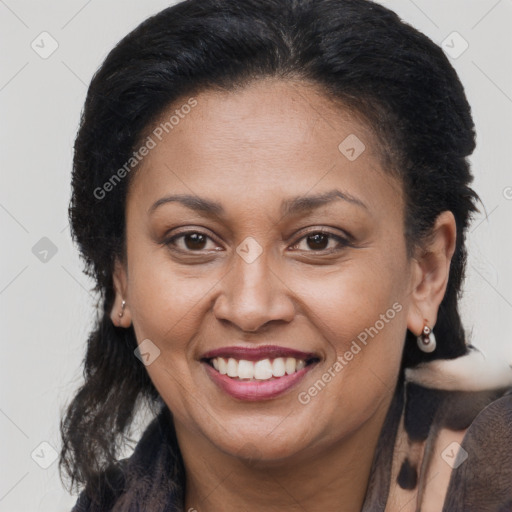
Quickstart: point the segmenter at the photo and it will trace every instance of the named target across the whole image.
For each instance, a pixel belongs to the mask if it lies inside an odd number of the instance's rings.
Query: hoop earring
[[[417,343],[420,350],[426,353],[432,353],[436,348],[436,340],[431,328],[425,324],[421,335],[417,337]]]
[[[117,314],[120,318],[123,317],[124,313],[125,306],[127,301],[123,300],[121,306],[121,312]]]

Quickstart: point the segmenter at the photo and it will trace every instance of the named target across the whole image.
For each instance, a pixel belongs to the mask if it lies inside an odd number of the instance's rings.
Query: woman
[[[304,511],[512,511],[512,393],[512,370],[506,362],[492,366],[467,342],[456,304],[464,275],[466,230],[477,202],[467,158],[475,147],[474,126],[462,85],[441,49],[385,8],[366,0],[189,0],[165,10],[141,24],[112,50],[90,85],[75,149],[70,216],[74,237],[101,294],[101,315],[88,340],[84,382],[62,421],[61,468],[85,488],[73,510]],[[146,404],[155,416],[130,457],[116,461],[137,411]]]

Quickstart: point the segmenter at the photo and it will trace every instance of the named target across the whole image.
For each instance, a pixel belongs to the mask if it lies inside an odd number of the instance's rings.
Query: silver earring
[[[123,317],[124,313],[125,306],[127,301],[123,300],[121,306],[121,312],[117,314],[120,318]]]
[[[420,350],[426,353],[432,353],[436,348],[436,340],[431,328],[425,325],[421,335],[417,337],[417,343]]]

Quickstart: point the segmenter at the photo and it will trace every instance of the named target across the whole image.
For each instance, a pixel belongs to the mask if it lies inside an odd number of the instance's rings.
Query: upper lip
[[[293,357],[293,358],[306,361],[319,358],[317,354],[310,352],[305,352],[294,349],[272,345],[266,345],[257,347],[246,347],[236,346],[224,347],[210,351],[202,355],[200,359],[207,360],[219,357],[228,358],[232,358],[240,360],[256,361],[264,359],[273,359],[281,357]]]

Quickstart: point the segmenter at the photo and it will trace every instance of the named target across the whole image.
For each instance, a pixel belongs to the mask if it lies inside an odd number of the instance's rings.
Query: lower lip
[[[285,393],[300,382],[308,372],[315,364],[311,364],[293,374],[265,381],[257,380],[236,380],[220,373],[207,363],[203,363],[206,367],[206,371],[208,375],[217,386],[231,396],[237,399],[247,401],[257,401],[271,399],[275,398]]]

